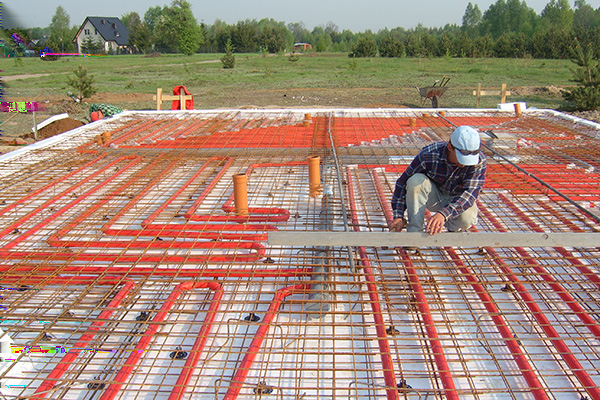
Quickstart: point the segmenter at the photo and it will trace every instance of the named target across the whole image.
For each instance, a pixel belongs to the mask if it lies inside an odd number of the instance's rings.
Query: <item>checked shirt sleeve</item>
[[[407,168],[396,181],[395,188],[392,198],[391,204],[393,212],[393,217],[394,219],[403,217],[406,209],[406,184],[409,178],[416,173],[425,171],[425,162],[424,151],[422,150],[413,160]]]

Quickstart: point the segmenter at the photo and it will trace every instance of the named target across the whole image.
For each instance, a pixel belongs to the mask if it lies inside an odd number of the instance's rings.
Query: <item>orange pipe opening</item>
[[[310,197],[317,197],[322,191],[321,185],[320,170],[320,156],[308,156],[309,178],[309,193]]]
[[[522,115],[520,103],[515,103],[514,106],[516,117],[520,118]]]
[[[111,140],[111,132],[103,132],[102,135],[102,140],[103,144],[106,144],[110,142]]]
[[[248,215],[247,185],[247,175],[243,173],[233,174],[234,194],[234,199],[235,215]]]

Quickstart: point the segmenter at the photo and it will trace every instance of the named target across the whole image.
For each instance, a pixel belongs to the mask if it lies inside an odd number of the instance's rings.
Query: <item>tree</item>
[[[83,53],[93,54],[97,54],[101,52],[102,52],[103,48],[102,44],[98,42],[91,36],[87,36],[82,44],[81,49]]]
[[[573,55],[572,61],[578,66],[574,72],[574,81],[579,83],[579,87],[569,92],[567,91],[563,92],[563,97],[574,105],[578,110],[596,110],[600,108],[600,61],[596,55],[591,45],[587,45],[584,49],[577,40]]]
[[[462,28],[464,32],[468,34],[472,34],[476,32],[482,20],[482,13],[477,4],[473,5],[470,1],[465,11],[462,21]]]
[[[585,0],[575,0],[575,8],[573,22],[573,27],[575,30],[586,31],[591,29],[600,25],[600,10],[594,10],[591,6],[587,4]]]
[[[153,21],[155,30],[156,44],[170,51],[178,51],[187,55],[191,55],[197,52],[204,40],[203,33],[198,24],[192,12],[190,3],[185,0],[173,0],[171,7],[164,7],[158,21]]]
[[[365,35],[358,40],[357,44],[353,47],[352,52],[348,55],[351,57],[373,57],[377,55],[378,50],[376,41],[372,35]]]
[[[60,6],[58,6],[53,17],[52,18],[50,26],[50,32],[49,43],[50,47],[54,48],[56,52],[64,52],[70,50],[72,47],[72,36],[70,36],[71,30],[69,26],[70,24],[70,17],[66,11]]]
[[[225,49],[225,53],[221,60],[224,69],[233,69],[235,65],[235,59],[234,50],[235,50],[233,45],[231,39],[229,39],[226,44]]]
[[[388,35],[382,39],[379,45],[379,51],[381,57],[402,57],[405,51],[403,42],[396,38],[391,35]]]
[[[80,101],[91,96],[96,93],[96,89],[93,85],[94,81],[94,77],[92,75],[88,75],[87,70],[80,64],[77,69],[73,70],[74,77],[67,77],[67,83],[75,89],[78,93],[78,97]]]
[[[285,30],[279,27],[273,26],[265,26],[262,30],[260,37],[260,42],[262,48],[270,53],[277,53],[285,50],[287,45],[286,34]]]
[[[306,38],[310,33],[310,32],[305,26],[303,22],[297,22],[295,23],[289,23],[287,27],[291,32],[294,37],[294,41],[297,42],[308,42]]]
[[[258,45],[260,32],[259,30],[258,23],[254,20],[246,20],[244,21],[238,21],[238,22],[233,30],[232,36],[232,40],[237,52],[244,53],[253,53],[258,51]]]
[[[146,23],[141,21],[140,15],[136,12],[131,12],[122,16],[121,20],[128,29],[129,31],[129,45],[136,50],[145,54],[150,51],[152,44],[151,30]]]
[[[532,33],[535,27],[538,17],[534,10],[527,6],[525,1],[515,0],[499,0],[493,4],[484,12],[480,27],[480,32],[482,35],[491,34],[495,40],[504,34],[512,32],[524,32],[528,34]]]
[[[567,0],[551,0],[545,7],[541,14],[540,21],[539,20],[542,29],[547,29],[551,27],[558,30],[571,31],[574,19],[574,12],[571,8]]]

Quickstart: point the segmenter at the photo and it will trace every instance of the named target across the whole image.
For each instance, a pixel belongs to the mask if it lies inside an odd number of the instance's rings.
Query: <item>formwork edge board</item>
[[[505,233],[472,233],[468,232],[450,233],[441,233],[435,236],[422,232],[343,232],[300,231],[276,231],[268,233],[268,244],[274,246],[354,246],[377,247],[411,246],[434,247],[452,246],[457,247],[579,247],[583,248],[600,247],[600,233],[525,233],[521,232]]]

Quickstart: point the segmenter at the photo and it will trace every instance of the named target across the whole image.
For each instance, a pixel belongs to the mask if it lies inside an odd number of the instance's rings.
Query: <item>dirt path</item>
[[[6,76],[2,77],[3,81],[7,82],[20,79],[25,79],[34,78],[53,75],[49,73],[42,73],[40,74],[26,74],[16,75]],[[67,72],[63,72],[61,73],[65,73]]]

